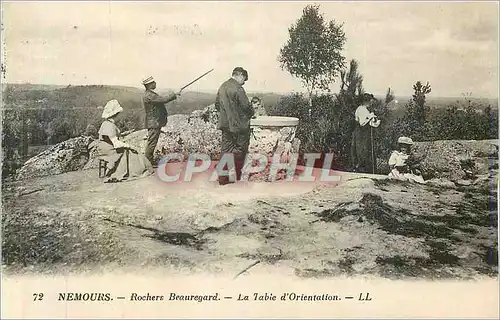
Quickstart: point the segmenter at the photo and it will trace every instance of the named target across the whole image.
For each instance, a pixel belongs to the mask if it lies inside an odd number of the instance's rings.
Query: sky
[[[279,51],[288,38],[288,29],[301,15],[306,4],[319,4],[325,19],[342,23],[347,39],[343,52],[347,60],[356,59],[359,63],[366,91],[382,95],[390,86],[396,95],[407,96],[412,94],[412,85],[418,80],[431,83],[433,96],[458,97],[469,92],[476,97],[498,98],[498,34],[499,2],[235,2],[14,2],[3,1],[2,59],[5,67],[4,83],[33,83],[67,85],[94,84],[140,86],[143,77],[154,76],[160,88],[178,88],[210,69],[214,71],[190,87],[189,90],[214,92],[230,75],[234,66],[241,66],[249,71],[249,79],[245,86],[248,92],[283,92],[304,91],[299,80],[280,68],[278,57]],[[338,89],[338,79],[331,89]]]

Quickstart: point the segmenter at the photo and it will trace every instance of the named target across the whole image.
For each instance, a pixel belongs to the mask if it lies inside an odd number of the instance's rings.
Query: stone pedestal
[[[299,120],[298,118],[289,117],[267,116],[262,116],[251,120],[251,128],[252,132],[250,137],[249,154],[256,158],[257,154],[266,156],[269,161],[264,171],[250,175],[249,181],[271,181],[285,179],[287,174],[286,170],[280,170],[276,176],[269,177],[272,160],[275,155],[280,156],[280,163],[291,163],[294,154],[297,158],[300,144],[300,139],[295,138],[295,135]]]

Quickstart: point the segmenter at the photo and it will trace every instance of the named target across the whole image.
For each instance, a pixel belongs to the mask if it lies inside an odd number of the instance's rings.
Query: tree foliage
[[[388,88],[388,91],[386,92],[385,101],[384,101],[386,105],[392,102],[395,98],[394,92],[393,92],[391,88]]]
[[[292,75],[301,79],[303,85],[307,89],[309,96],[309,105],[312,106],[312,96],[318,90],[329,90],[329,86],[335,79],[344,65],[345,59],[341,53],[346,40],[342,25],[332,21],[326,22],[319,10],[319,6],[308,5],[303,9],[303,13],[296,23],[289,28],[289,38],[285,45],[281,48],[278,60],[283,70],[287,70]]]
[[[296,117],[300,119],[299,126],[297,130],[297,136],[301,141],[300,153],[334,153],[334,159],[333,167],[337,169],[345,169],[348,164],[351,141],[355,123],[354,118],[354,113],[360,100],[360,96],[364,93],[363,86],[363,78],[360,73],[358,63],[354,60],[350,61],[349,68],[341,70],[341,78],[342,82],[340,90],[338,94],[324,94],[313,97],[314,108],[309,116],[308,111],[308,100],[299,94],[295,94],[283,97],[279,102],[276,109],[271,112],[272,115],[283,115]]]
[[[359,65],[356,60],[352,59],[350,62],[348,71],[344,69],[340,71],[341,77],[341,85],[339,93],[337,96],[346,108],[353,112],[359,103],[360,102],[360,98],[364,92],[363,83],[363,78],[359,71]]]
[[[430,110],[426,104],[426,95],[432,92],[429,82],[424,85],[418,80],[413,86],[414,93],[412,96],[412,100],[413,104],[410,105],[414,107],[412,116],[414,121],[416,121],[419,125],[423,125],[426,120],[426,116]]]

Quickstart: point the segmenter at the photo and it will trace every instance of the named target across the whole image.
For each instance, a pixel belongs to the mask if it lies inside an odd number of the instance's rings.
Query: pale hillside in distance
[[[141,108],[140,99],[143,89],[138,87],[103,85],[71,86],[32,84],[3,84],[4,100],[6,107],[10,107],[20,104],[24,105],[29,104],[30,107],[43,107],[59,108],[74,107],[81,108],[103,106],[108,100],[116,99],[127,108]],[[180,100],[168,104],[169,114],[187,114],[211,104],[215,102],[216,90],[212,92],[204,92],[184,91]],[[466,101],[465,97],[434,97],[431,93],[427,98],[428,105],[439,108]],[[262,97],[265,107],[271,107],[277,104],[284,93],[260,92],[247,91],[249,98],[255,96]],[[490,105],[494,109],[498,109],[498,100],[492,98],[470,97],[472,103],[484,106]],[[397,103],[390,104],[396,109],[403,106],[412,98],[408,96],[396,96]],[[163,94],[174,91],[172,89],[158,88],[158,93]],[[384,95],[376,95],[378,99],[383,99]]]

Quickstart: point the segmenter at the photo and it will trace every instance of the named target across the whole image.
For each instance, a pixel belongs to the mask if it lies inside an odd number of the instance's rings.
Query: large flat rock
[[[94,170],[31,179],[29,186],[20,181],[4,187],[4,206],[3,257],[9,273],[30,269],[40,272],[76,272],[82,270],[158,267],[193,272],[208,272],[236,274],[255,261],[260,261],[260,267],[272,266],[283,269],[291,269],[298,277],[324,277],[344,275],[377,275],[390,278],[471,278],[482,275],[496,276],[498,263],[490,257],[497,257],[496,218],[491,216],[496,210],[496,195],[490,195],[488,186],[466,186],[451,188],[414,184],[364,175],[351,174],[339,184],[279,183],[244,183],[222,186],[200,179],[186,183],[172,184],[164,183],[152,176],[129,183],[102,184]]]

